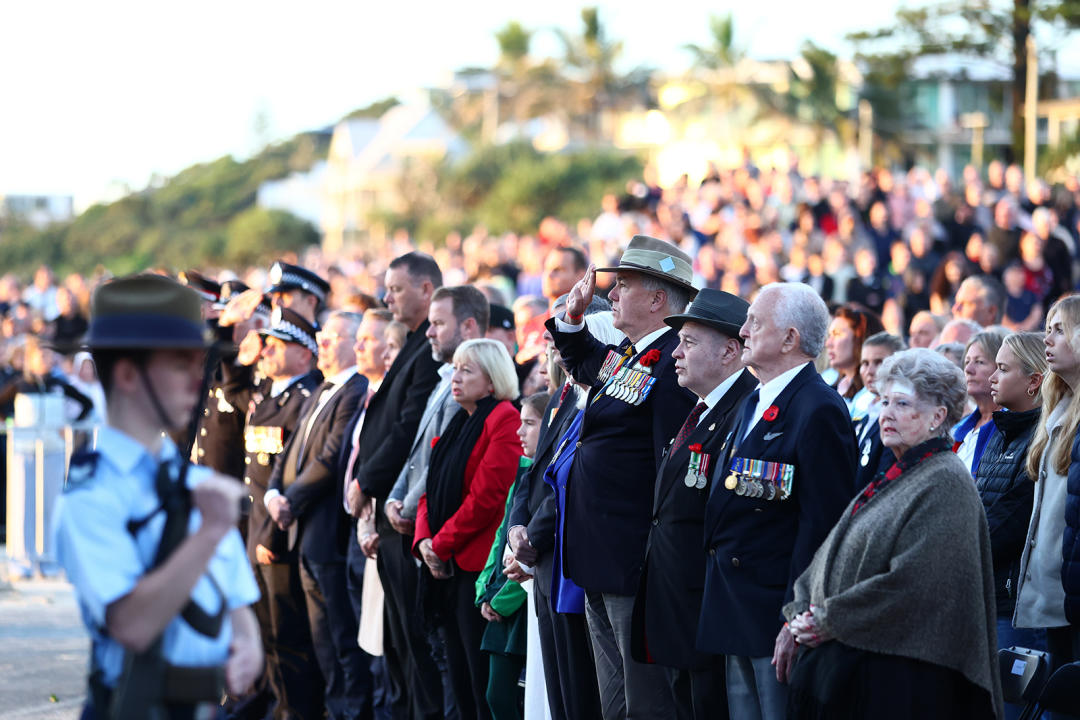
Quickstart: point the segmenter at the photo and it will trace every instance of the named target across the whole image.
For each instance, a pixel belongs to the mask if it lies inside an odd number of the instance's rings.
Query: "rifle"
[[[170,666],[163,657],[163,632],[145,651],[137,653],[126,649],[121,675],[109,702],[98,709],[103,710],[107,707],[109,720],[167,720],[170,716],[168,704],[189,704],[220,699],[224,693],[224,670],[220,667],[194,668]],[[159,466],[155,484],[160,503],[159,508],[145,518],[128,522],[128,529],[133,535],[159,512],[165,511],[166,518],[160,541],[150,570],[160,567],[183,541],[187,534],[192,505],[191,494],[186,484],[190,456],[213,376],[221,355],[219,343],[208,348],[198,400],[188,425],[185,446],[178,462],[164,462]],[[190,599],[181,612],[181,616],[197,633],[215,638],[220,632],[227,610],[223,592],[211,576],[211,581],[221,600],[221,607],[216,616],[209,615]]]

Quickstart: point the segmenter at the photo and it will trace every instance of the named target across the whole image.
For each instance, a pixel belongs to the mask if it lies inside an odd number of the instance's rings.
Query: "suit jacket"
[[[700,442],[703,453],[709,454],[713,466],[723,460],[723,444],[738,417],[736,411],[758,382],[748,370],[741,370],[739,376],[711,410],[703,416],[684,444],[673,453],[666,454],[657,477],[652,524],[647,547],[645,569],[636,598],[632,629],[632,645],[636,659],[684,669],[704,669],[709,663],[709,656],[696,650],[695,645],[705,579],[705,555],[702,544],[706,502],[710,488],[699,489],[684,485],[691,455],[689,445]]]
[[[865,437],[858,441],[858,465],[856,469],[855,490],[859,491],[872,481],[878,472],[887,470],[896,460],[894,453],[883,446],[880,436],[880,425],[875,417],[872,426],[868,429]],[[860,435],[859,428],[856,428],[856,439]]]
[[[439,381],[438,369],[441,364],[433,358],[431,348],[425,336],[428,323],[426,319],[417,330],[409,333],[402,349],[386,374],[378,390],[369,400],[363,425],[358,441],[358,453],[353,475],[366,495],[380,500],[375,519],[380,533],[396,534],[382,513],[381,505],[391,490],[408,457],[416,436],[418,426],[427,404],[428,397]],[[349,426],[347,437],[351,437],[356,419]]]
[[[323,386],[311,394],[302,409],[294,432],[285,449],[275,463],[269,486],[282,492],[289,501],[298,526],[299,550],[303,557],[314,563],[344,562],[349,525],[343,507],[341,480],[344,470],[341,460],[346,431],[366,395],[368,383],[367,378],[357,373],[350,377],[320,409],[318,403]],[[285,467],[295,443],[301,443],[296,460],[296,479],[286,488],[283,482]],[[305,427],[317,408],[318,412],[305,441]]]
[[[696,401],[691,392],[677,385],[671,353],[679,342],[676,332],[668,330],[626,363],[632,368],[647,351],[656,349],[661,356],[650,369],[655,383],[643,403],[635,405],[599,392],[598,376],[609,351],[616,348],[599,343],[585,327],[579,332],[560,333],[553,318],[547,325],[572,377],[592,387],[567,487],[564,562],[566,575],[587,590],[625,595],[635,595],[642,568],[651,517],[655,480],[665,447],[681,426]]]
[[[557,528],[555,491],[544,481],[544,474],[557,448],[557,443],[576,416],[578,392],[576,387],[572,386],[560,405],[558,393],[552,397],[545,411],[532,465],[523,472],[515,485],[513,506],[510,511],[509,528],[519,524],[525,526],[531,544],[538,553],[534,577],[537,588],[549,595],[553,569],[552,556]]]
[[[248,417],[244,435],[245,465],[244,481],[252,504],[248,520],[247,548],[250,560],[255,565],[255,547],[260,544],[269,549],[274,526],[265,507],[264,498],[277,457],[282,455],[296,427],[303,406],[320,382],[322,377],[318,370],[313,370],[292,383],[276,397],[256,395],[254,408]]]
[[[405,463],[388,497],[401,501],[404,505],[402,515],[415,520],[418,499],[422,495],[433,448],[432,440],[440,436],[460,407],[454,399],[450,391],[450,380],[447,376],[444,384],[441,380],[429,395],[429,399],[419,423],[413,443]]]
[[[505,511],[506,500],[520,464],[522,449],[517,433],[520,423],[519,413],[509,401],[501,401],[485,420],[483,429],[466,463],[461,505],[436,533],[432,533],[428,523],[427,499],[426,492],[419,502],[413,551],[419,557],[416,547],[424,538],[432,538],[432,550],[444,561],[452,560],[461,570],[478,573],[483,570]]]
[[[238,366],[234,365],[235,355],[224,359],[216,370],[214,380],[210,385],[195,440],[193,460],[200,465],[206,466],[231,477],[241,478],[245,471],[243,444],[245,433],[245,419],[254,388],[253,368],[249,366]]]
[[[824,383],[811,363],[793,378],[772,404],[778,409],[774,421],[758,418],[741,444],[734,435],[724,449],[728,460],[715,471],[705,517],[706,577],[697,644],[699,650],[718,654],[762,657],[771,655],[777,635],[783,623],[781,606],[792,599],[792,585],[809,563],[817,549],[855,493],[855,440],[848,409],[838,394]],[[792,496],[782,501],[740,496],[724,486],[732,456],[794,465]]]

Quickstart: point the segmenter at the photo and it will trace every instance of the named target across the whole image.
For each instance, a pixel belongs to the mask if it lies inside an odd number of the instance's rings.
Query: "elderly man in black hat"
[[[742,342],[738,334],[750,305],[744,300],[720,290],[702,289],[685,313],[666,317],[666,323],[677,330],[679,342],[673,353],[679,385],[693,391],[699,400],[668,447],[657,474],[652,523],[646,554],[645,568],[636,599],[633,633],[635,658],[666,666],[679,719],[703,720],[728,717],[723,657],[697,652],[695,646],[705,573],[705,557],[702,545],[705,510],[711,472],[722,455],[722,446],[737,417],[736,409],[757,383],[742,361]]]
[[[583,279],[571,291],[563,318],[551,318],[547,325],[570,373],[577,381],[591,385],[579,442],[571,469],[566,502],[565,539],[565,568],[570,578],[587,591],[586,615],[593,644],[604,719],[674,717],[675,709],[665,671],[661,667],[638,662],[631,655],[631,615],[643,565],[651,520],[656,473],[669,440],[677,433],[694,404],[694,394],[678,385],[672,353],[680,340],[664,318],[682,311],[694,294],[691,259],[671,243],[645,236],[634,236],[617,267],[598,270],[617,274],[610,296],[615,327],[627,336],[618,347],[603,345],[586,330],[582,316],[593,295],[597,269],[591,266]]]
[[[234,694],[247,690],[263,665],[256,621],[249,607],[259,595],[236,528],[241,491],[238,483],[208,469],[192,467],[165,433],[188,425],[198,401],[208,339],[196,292],[157,274],[115,279],[94,292],[88,340],[108,401],[108,423],[100,429],[94,452],[81,451],[72,457],[66,489],[55,510],[57,557],[74,587],[92,642],[88,698],[83,717],[194,717],[217,709],[223,680]]]

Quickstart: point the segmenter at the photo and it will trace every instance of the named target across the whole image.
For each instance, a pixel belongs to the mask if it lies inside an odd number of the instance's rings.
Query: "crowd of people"
[[[221,603],[253,604],[253,622],[236,615],[235,628],[256,627],[266,661],[255,673],[250,650],[224,656],[231,716],[259,718],[662,718],[1016,717],[1002,702],[996,651],[1013,644],[1048,650],[1055,665],[1080,659],[1079,605],[1080,451],[1080,302],[1075,295],[1080,187],[1074,179],[1054,189],[994,162],[983,179],[970,167],[957,190],[944,172],[868,172],[856,186],[746,165],[661,189],[646,178],[604,198],[602,215],[573,229],[549,218],[534,236],[450,236],[439,249],[397,238],[384,249],[282,259],[267,269],[181,273],[215,341],[190,460],[244,484],[243,535],[252,584],[221,594]],[[65,377],[62,358],[88,329],[98,396],[77,411],[113,421],[140,371],[163,430],[183,427],[156,393],[145,352],[126,373],[112,325],[85,313],[93,283],[72,276],[58,290],[44,268],[25,292],[5,281],[9,349],[24,351],[22,378],[58,377],[22,391],[79,393],[80,359]],[[107,584],[91,578],[102,556],[79,550],[92,515],[68,511],[57,543],[94,635],[98,704],[122,683],[122,648],[139,647],[109,610],[136,595],[138,574]],[[165,652],[172,664],[191,664],[175,636]],[[90,483],[75,483],[63,507],[74,507]],[[106,435],[105,462],[120,442]],[[29,363],[32,345],[49,361]]]

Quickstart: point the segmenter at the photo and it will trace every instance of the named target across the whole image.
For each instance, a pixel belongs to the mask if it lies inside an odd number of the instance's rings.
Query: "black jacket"
[[[998,617],[1012,617],[1021,557],[1032,512],[1035,485],[1028,477],[1024,468],[1027,452],[1041,410],[1036,409],[1019,413],[1000,410],[993,413],[993,420],[998,430],[988,441],[976,473],[976,485],[986,511],[990,534],[994,571]]]
[[[635,602],[632,627],[632,647],[635,658],[642,662],[648,658],[661,665],[694,670],[703,669],[711,662],[709,655],[696,651],[695,643],[705,581],[706,554],[703,545],[705,509],[710,490],[707,484],[704,488],[688,487],[685,482],[691,457],[690,445],[699,442],[711,461],[710,478],[716,464],[723,459],[723,444],[738,418],[736,412],[742,401],[757,384],[757,379],[747,370],[739,370],[740,375],[710,411],[705,414],[680,448],[666,454],[657,476],[651,530],[647,546],[645,569]]]

